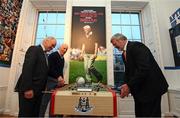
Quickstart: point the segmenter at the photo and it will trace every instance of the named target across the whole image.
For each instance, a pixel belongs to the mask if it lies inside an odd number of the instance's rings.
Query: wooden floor
[[[17,117],[9,115],[4,114],[0,114],[0,117],[3,118],[17,118]]]
[[[4,114],[0,114],[0,118],[19,118],[17,116],[13,116]],[[125,115],[120,115],[119,118],[135,118],[135,116]],[[162,118],[179,118],[176,116],[170,116],[166,115],[168,116],[162,116]],[[80,117],[72,117],[73,118],[82,118]],[[71,117],[67,117],[67,118],[71,118]],[[101,118],[105,118],[107,117],[103,117]],[[66,116],[64,117],[65,118],[66,118]],[[109,118],[108,116],[107,118]],[[57,116],[57,118],[58,118],[58,117]],[[92,116],[92,118],[93,118],[93,117]]]

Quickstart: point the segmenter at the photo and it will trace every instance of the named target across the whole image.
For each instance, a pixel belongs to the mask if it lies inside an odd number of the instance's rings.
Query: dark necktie
[[[122,54],[125,62],[127,61],[126,56],[126,51],[124,49]]]
[[[44,53],[46,60],[47,66],[48,64],[48,54],[44,52]]]

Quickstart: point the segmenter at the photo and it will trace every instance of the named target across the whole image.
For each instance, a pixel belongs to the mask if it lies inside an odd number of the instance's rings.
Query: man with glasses
[[[52,50],[56,45],[56,39],[53,37],[48,37],[44,39],[41,45],[35,46],[30,46],[27,51],[25,55],[24,63],[23,65],[22,72],[16,85],[15,90],[17,93],[18,91],[19,99],[19,112],[18,116],[21,117],[38,117],[39,113],[40,106],[42,97],[42,92],[43,90],[44,92],[48,74],[48,63],[46,55],[46,53]]]

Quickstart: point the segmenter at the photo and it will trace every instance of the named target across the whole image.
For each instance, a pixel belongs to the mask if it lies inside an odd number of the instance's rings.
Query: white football
[[[85,84],[85,79],[82,77],[77,77],[76,79],[76,83],[79,85],[81,85]]]

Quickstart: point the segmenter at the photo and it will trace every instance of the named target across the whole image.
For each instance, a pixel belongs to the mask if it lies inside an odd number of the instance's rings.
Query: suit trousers
[[[19,112],[18,117],[37,117],[39,116],[40,102],[41,104],[42,94],[41,92],[34,92],[34,97],[30,99],[28,99],[24,98],[24,94],[23,92],[19,92]]]
[[[51,93],[44,93],[41,104],[40,108],[39,117],[44,117],[47,107],[51,99]],[[50,108],[49,110],[49,116],[50,114]],[[51,105],[50,104],[50,106],[51,106]]]
[[[145,102],[139,101],[135,99],[135,113],[136,117],[158,117],[160,118],[161,116],[161,96],[159,96],[154,99],[147,102]]]
[[[51,93],[44,93],[43,95],[41,104],[40,109],[39,115],[40,117],[44,117],[47,107],[51,99]],[[48,77],[46,88],[46,91],[50,91],[55,89],[57,87],[57,83],[59,83],[56,81],[58,80],[52,77]],[[49,114],[50,116],[50,113]]]

